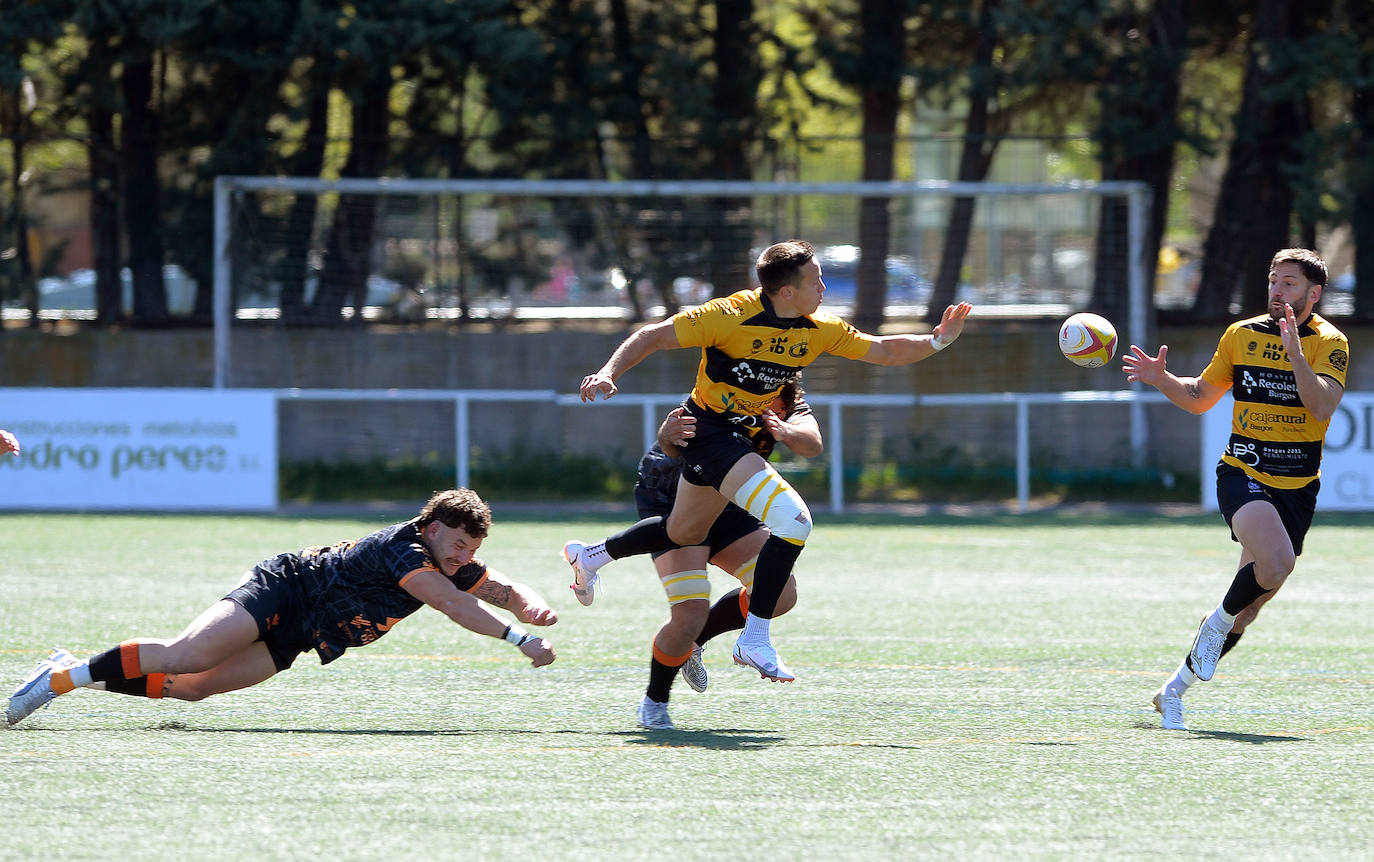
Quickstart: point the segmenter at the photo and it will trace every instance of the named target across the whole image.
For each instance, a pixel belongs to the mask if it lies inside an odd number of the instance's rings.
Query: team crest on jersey
[[[1331,353],[1329,361],[1334,368],[1343,373],[1346,372],[1348,363],[1348,353],[1344,350],[1338,348]]]
[[[1247,354],[1254,354],[1258,346],[1257,341],[1251,340],[1247,345]]]

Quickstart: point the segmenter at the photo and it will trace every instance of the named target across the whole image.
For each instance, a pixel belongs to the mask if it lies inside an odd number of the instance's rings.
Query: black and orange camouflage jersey
[[[1239,468],[1252,478],[1273,488],[1292,489],[1305,486],[1319,475],[1323,443],[1329,420],[1318,420],[1301,402],[1291,364],[1283,345],[1277,321],[1266,314],[1233,323],[1222,336],[1215,354],[1200,376],[1209,383],[1230,388],[1234,401],[1232,433],[1221,461]],[[1349,360],[1348,339],[1335,327],[1314,313],[1298,327],[1302,350],[1315,372],[1344,386]]]
[[[702,355],[690,400],[755,436],[762,426],[757,421],[789,378],[826,352],[857,360],[865,356],[875,339],[835,316],[819,312],[794,318],[780,318],[774,311],[772,301],[758,288],[711,300],[699,307],[678,313],[672,320],[680,346],[702,348]]]
[[[301,643],[301,650],[315,649],[324,665],[339,657],[347,648],[369,644],[387,633],[395,624],[420,608],[424,604],[403,588],[410,579],[423,572],[439,571],[421,540],[421,531],[415,520],[383,528],[360,539],[340,542],[330,546],[306,548],[295,554],[283,554],[258,564],[253,572],[268,575],[274,588],[295,590],[302,619],[295,622],[306,641]],[[460,568],[450,579],[459,590],[471,591],[487,578],[487,566],[476,560]]]

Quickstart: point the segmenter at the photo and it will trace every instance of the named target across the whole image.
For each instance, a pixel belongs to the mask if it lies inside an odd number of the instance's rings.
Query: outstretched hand
[[[612,378],[607,374],[599,371],[585,377],[580,388],[581,401],[585,403],[595,401],[597,394],[601,394],[604,399],[608,399],[615,394],[618,390]]]
[[[958,338],[962,331],[965,321],[972,309],[972,305],[965,301],[947,307],[943,313],[941,321],[932,331],[932,335],[947,344]]]
[[[0,454],[17,453],[20,451],[20,445],[14,434],[4,429],[0,429]]]
[[[556,658],[556,654],[552,646],[542,637],[533,637],[518,648],[527,657],[531,659],[533,667],[541,667],[552,663]]]
[[[511,589],[511,598],[508,608],[520,622],[540,626],[550,626],[558,621],[557,613],[531,588],[522,584],[514,584]]]
[[[1167,364],[1166,360],[1168,349],[1167,345],[1162,345],[1156,357],[1149,356],[1144,350],[1133,344],[1127,354],[1123,356],[1123,369],[1128,382],[1140,382],[1157,387],[1167,373]]]

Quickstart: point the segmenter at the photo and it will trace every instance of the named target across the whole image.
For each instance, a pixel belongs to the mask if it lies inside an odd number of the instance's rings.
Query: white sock
[[[751,612],[747,614],[741,639],[758,642],[769,642],[770,636],[770,619],[758,617]]]
[[[1188,666],[1186,659],[1163,686],[1166,692],[1173,695],[1181,697],[1191,685],[1199,680]]]
[[[84,687],[92,685],[93,681],[88,661],[79,664],[68,668],[72,684],[76,687]]]
[[[1237,618],[1235,615],[1227,614],[1220,603],[1208,617],[1206,623],[1211,627],[1216,630],[1224,632],[1229,632],[1232,628]]]
[[[605,542],[603,541],[586,547],[581,556],[582,563],[585,567],[595,571],[614,559],[606,551]]]

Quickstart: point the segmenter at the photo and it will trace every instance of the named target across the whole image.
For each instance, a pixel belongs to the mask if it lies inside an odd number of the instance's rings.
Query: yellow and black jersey
[[[863,358],[876,338],[861,332],[836,316],[820,313],[791,318],[778,317],[769,298],[758,288],[715,299],[672,318],[679,343],[685,347],[702,347],[702,357],[690,398],[699,406],[714,413],[743,417],[758,417],[767,409],[789,378],[825,352],[853,359]],[[757,423],[739,422],[752,434],[758,431]]]
[[[1232,324],[1221,337],[1216,353],[1200,377],[1211,384],[1230,388],[1234,399],[1232,435],[1221,461],[1239,467],[1250,477],[1272,487],[1288,489],[1303,487],[1319,475],[1323,441],[1330,420],[1320,421],[1301,403],[1291,363],[1285,351],[1277,322],[1266,314]],[[1344,387],[1349,360],[1348,340],[1338,329],[1314,313],[1298,329],[1304,356],[1318,375],[1327,376]]]

